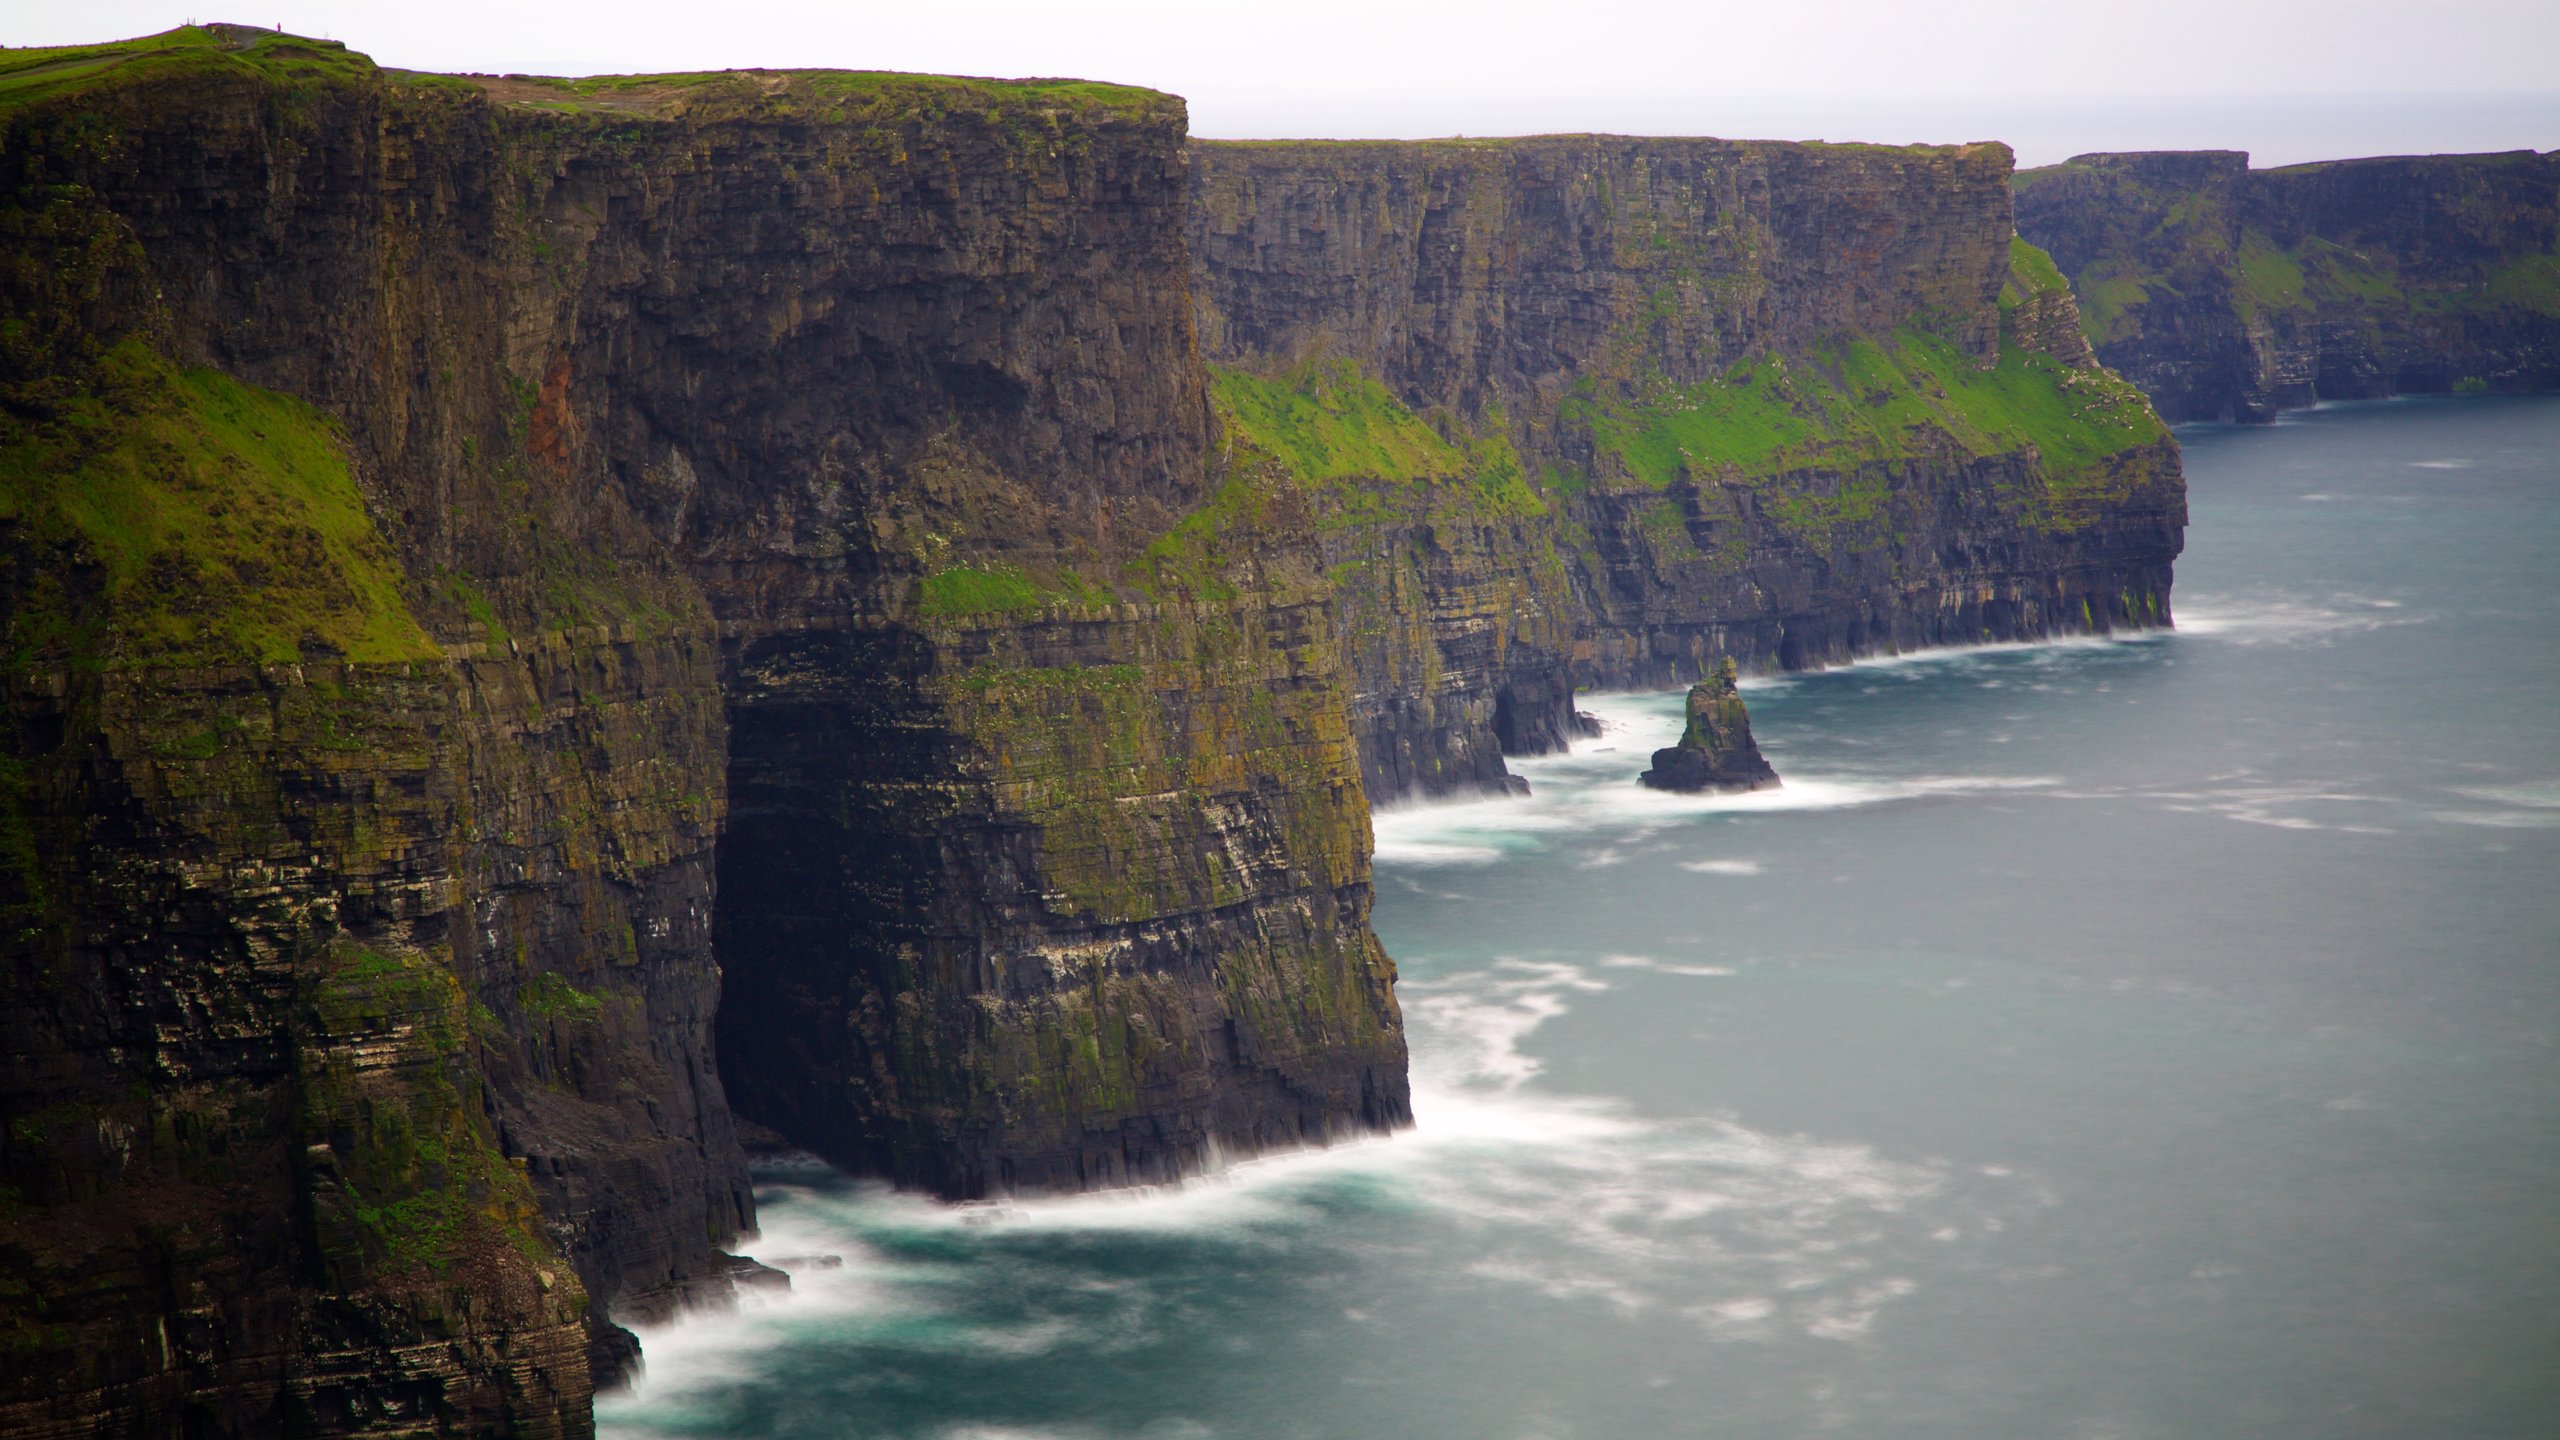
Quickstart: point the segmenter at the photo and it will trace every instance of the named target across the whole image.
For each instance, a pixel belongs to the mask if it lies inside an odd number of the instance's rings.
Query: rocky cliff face
[[[2087,360],[2060,277],[2006,233],[2006,152],[1573,140],[1469,147],[1184,147],[1178,100],[1104,85],[781,72],[560,82],[411,76],[296,38],[214,26],[116,47],[0,56],[0,695],[0,1433],[583,1432],[591,1385],[629,1355],[611,1321],[718,1293],[753,1211],[730,1106],[841,1163],[951,1196],[1168,1178],[1226,1154],[1399,1126],[1409,1115],[1392,966],[1370,930],[1368,795],[1503,783],[1502,758],[1570,735],[1574,686],[1687,679],[1716,654],[1794,666],[1879,647],[2163,621],[2181,511],[2173,450],[2140,400]]]
[[[387,82],[343,51],[198,34],[50,63],[13,94],[0,170],[10,314],[0,571],[9,574],[8,933],[0,1249],[13,1288],[5,1428],[86,1433],[99,1417],[189,1417],[203,1433],[370,1430],[393,1423],[583,1431],[592,1340],[609,1361],[618,1347],[604,1314],[707,1276],[752,1203],[708,1041],[718,977],[707,961],[726,736],[713,617],[627,504],[542,454],[531,375],[555,297],[502,158],[503,120],[466,93]]]
[[[2141,385],[2170,420],[2258,420],[2320,400],[2465,390],[2549,389],[2560,379],[2560,154],[2382,157],[2251,171],[2242,152],[2097,154],[2018,174],[2016,208],[2020,234],[2048,250],[2073,282],[2100,358]]]
[[[835,1160],[953,1195],[1163,1178],[1227,1153],[1401,1124],[1408,1112],[1391,968],[1368,927],[1367,828],[1317,536],[1300,506],[1217,459],[1186,294],[1179,102],[1109,86],[784,74],[569,83],[409,77],[292,37],[218,29],[12,61],[0,155],[10,325],[1,337],[0,538],[12,720],[0,766],[8,986],[0,1018],[0,1283],[9,1287],[0,1433],[70,1433],[111,1421],[209,1434],[424,1429],[582,1431],[590,1381],[628,1353],[608,1313],[651,1315],[718,1282],[752,1210],[728,1098]]]
[[[1559,137],[1539,140],[1402,144],[1194,144],[1192,232],[1201,332],[1232,433],[1280,459],[1319,492],[1335,551],[1365,560],[1341,599],[1365,769],[1373,795],[1464,789],[1499,781],[1498,754],[1547,748],[1571,732],[1573,687],[1659,685],[1699,678],[1713,656],[1795,668],[1883,649],[2163,623],[2185,513],[2174,445],[2138,395],[2092,362],[2066,288],[2043,255],[2011,238],[2006,147],[1908,148]]]

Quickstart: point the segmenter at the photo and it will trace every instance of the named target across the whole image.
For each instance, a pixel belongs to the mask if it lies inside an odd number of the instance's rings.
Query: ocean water
[[[840,1254],[782,1301],[647,1332],[647,1379],[599,1407],[609,1436],[942,1437],[2062,1437],[2066,1440],[2560,1435],[2560,399],[2487,399],[2336,406],[2265,428],[2185,431],[2194,518],[2172,635],[1920,655],[1748,685],[1755,727],[1786,788],[1727,800],[1654,796],[1632,777],[1679,728],[1678,694],[1588,696],[1608,733],[1571,754],[1523,762],[1534,796],[1381,814],[1378,925],[1401,966],[1421,1123],[1406,1136],[1248,1164],[1173,1191],[951,1209],[811,1169],[764,1176],[761,1255]]]

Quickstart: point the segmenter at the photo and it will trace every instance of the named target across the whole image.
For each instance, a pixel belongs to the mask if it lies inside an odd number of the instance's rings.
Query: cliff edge
[[[1505,783],[1502,759],[1574,734],[1576,688],[1695,679],[1715,656],[1796,667],[1886,648],[2164,623],[2184,512],[2175,446],[2141,397],[2089,358],[2061,277],[2009,232],[2007,151],[1580,138],[1356,147],[1186,145],[1180,100],[1111,84],[797,71],[563,79],[398,73],[325,41],[211,25],[120,44],[0,55],[0,1299],[0,1433],[586,1433],[591,1390],[631,1356],[623,1319],[720,1299],[754,1212],[733,1110],[846,1167],[948,1197],[1170,1180],[1228,1155],[1394,1129],[1411,1119],[1393,967],[1369,925],[1371,798]]]
[[[2140,393],[2090,357],[2067,286],[2044,254],[2013,235],[2006,146],[1902,147],[1561,136],[1493,141],[1193,143],[1191,230],[1198,326],[1229,443],[1272,457],[1310,492],[1334,571],[1364,777],[1374,799],[1500,786],[1503,754],[1550,750],[1576,733],[1576,687],[1657,687],[1700,679],[1719,656],[1753,667],[1800,668],[1882,651],[2169,624],[2169,592],[2186,514],[2177,447]]]
[[[2384,157],[2253,170],[2241,151],[2090,154],[2016,176],[2017,227],[2069,274],[2099,358],[2142,386],[2168,420],[2266,421],[2285,408],[2406,393],[2544,390],[2560,387],[2560,152]]]
[[[731,1103],[842,1163],[952,1196],[1169,1178],[1206,1157],[1400,1124],[1408,1112],[1391,966],[1368,927],[1367,816],[1330,650],[1318,545],[1293,512],[1225,513],[1215,552],[1176,536],[1212,488],[1207,388],[1189,347],[1179,101],[1115,86],[792,72],[565,81],[412,76],[292,35],[211,27],[1,62],[0,572],[9,726],[0,736],[0,1288],[0,1433],[53,1434],[188,1415],[192,1433],[585,1432],[591,1381],[629,1354],[614,1315],[651,1316],[721,1285],[753,1210]]]

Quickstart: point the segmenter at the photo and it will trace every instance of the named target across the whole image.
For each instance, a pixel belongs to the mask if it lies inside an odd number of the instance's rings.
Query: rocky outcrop
[[[2097,153],[2017,175],[2017,227],[2070,275],[2100,359],[2140,385],[2169,420],[2261,421],[2316,401],[2469,390],[2528,390],[2560,387],[2560,153],[2375,158],[2252,170],[2242,152]]]
[[[1651,767],[1637,778],[1647,787],[1681,793],[1709,791],[1742,792],[1779,787],[1778,774],[1760,753],[1751,734],[1746,707],[1740,695],[1736,665],[1728,656],[1690,689],[1686,702],[1686,726],[1677,744],[1653,752]]]
[[[1367,785],[1378,798],[1499,784],[1498,755],[1546,749],[1573,733],[1575,686],[1658,686],[1700,678],[1714,656],[1792,669],[1881,650],[2164,623],[2185,510],[2175,446],[2141,397],[2091,360],[2068,290],[2045,256],[2011,236],[2006,147],[1884,147],[1556,137],[1524,141],[1193,144],[1191,224],[1199,323],[1230,437],[1301,476],[1347,572],[1340,603]]]

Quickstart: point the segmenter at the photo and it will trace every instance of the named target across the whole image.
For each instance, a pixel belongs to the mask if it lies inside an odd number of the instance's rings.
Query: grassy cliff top
[[[340,43],[247,26],[206,23],[133,39],[82,46],[0,49],[0,112],[110,87],[227,74],[251,75],[286,84],[362,83],[379,78],[399,84],[476,88],[503,103],[550,111],[669,117],[708,110],[714,116],[738,108],[817,119],[884,104],[936,113],[955,110],[1068,110],[1088,118],[1180,118],[1181,99],[1143,88],[1071,79],[1002,80],[884,72],[784,69],[584,77],[438,75],[385,69]]]
[[[0,49],[0,114],[47,101],[133,83],[165,82],[230,70],[290,83],[362,81],[378,72],[372,61],[338,43],[242,26],[196,25],[133,39],[82,46]]]
[[[2023,188],[2062,174],[2101,171],[2120,175],[2131,169],[2188,163],[2198,164],[2239,162],[2237,167],[2255,174],[2299,175],[2354,167],[2424,165],[2501,167],[2528,164],[2559,153],[2520,149],[2507,151],[2347,157],[2267,167],[2249,166],[2249,152],[2224,150],[2095,152],[2076,155],[2055,164],[2022,168],[2016,172],[2015,183]]]
[[[1554,145],[1588,144],[1719,147],[1739,151],[1770,151],[1809,154],[1867,155],[1912,158],[1961,158],[1994,151],[2006,158],[2013,153],[2005,142],[1986,141],[1940,144],[1897,144],[1686,136],[1631,135],[1602,132],[1563,132],[1533,135],[1484,137],[1455,136],[1418,139],[1333,139],[1311,138],[1229,139],[1194,138],[1190,144],[1206,152],[1279,153],[1302,151],[1312,154],[1383,156],[1411,153],[1445,153],[1494,152]]]
[[[695,111],[707,103],[742,102],[787,114],[804,113],[823,119],[828,111],[887,102],[945,110],[976,109],[1068,110],[1093,117],[1153,118],[1184,113],[1180,98],[1144,88],[1072,79],[985,79],[908,73],[808,69],[754,70],[583,77],[491,76],[434,77],[471,82],[501,102],[569,112],[670,115]]]

